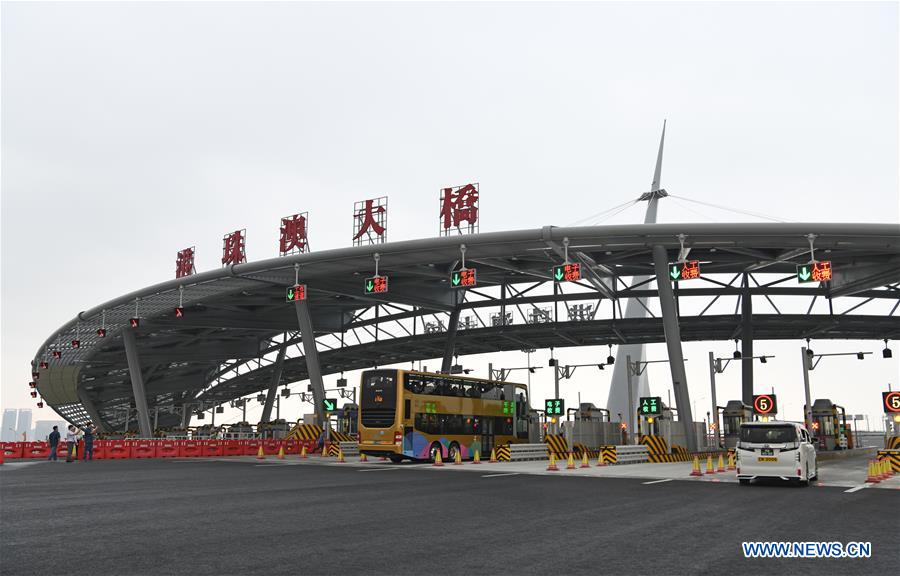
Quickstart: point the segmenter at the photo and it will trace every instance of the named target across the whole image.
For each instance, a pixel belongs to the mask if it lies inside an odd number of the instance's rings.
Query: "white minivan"
[[[817,463],[815,447],[809,434],[805,427],[799,423],[780,421],[757,422],[742,422],[739,441],[736,447],[737,473],[740,484],[748,484],[755,478],[777,478],[794,481],[806,486],[818,477]]]

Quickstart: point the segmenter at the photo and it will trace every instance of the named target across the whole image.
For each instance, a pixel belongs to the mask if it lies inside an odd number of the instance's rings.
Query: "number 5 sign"
[[[777,413],[777,407],[776,396],[773,394],[769,394],[765,395],[753,395],[753,408],[755,413],[761,415],[769,415]]]
[[[882,392],[884,412],[897,414],[900,413],[900,391],[892,391],[888,392]]]

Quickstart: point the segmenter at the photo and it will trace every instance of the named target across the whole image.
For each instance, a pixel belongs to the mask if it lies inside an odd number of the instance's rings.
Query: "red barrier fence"
[[[276,456],[283,446],[286,455],[297,455],[305,445],[309,454],[316,448],[316,441],[278,440],[269,439],[263,440],[172,440],[159,439],[155,440],[94,440],[93,445],[93,459],[104,459],[199,457],[246,456],[257,456],[261,445],[266,456]],[[50,452],[48,442],[4,442],[0,444],[5,459],[48,459]],[[57,457],[64,460],[67,456],[67,443],[60,441],[57,450]],[[81,460],[84,456],[84,442],[80,441],[77,448],[77,457]]]

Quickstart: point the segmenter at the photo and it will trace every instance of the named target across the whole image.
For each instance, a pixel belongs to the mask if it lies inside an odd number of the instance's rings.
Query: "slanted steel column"
[[[752,309],[752,301],[749,288],[749,275],[744,272],[743,279],[743,287],[741,301],[742,327],[741,330],[742,341],[741,348],[743,360],[741,361],[742,371],[742,400],[744,404],[753,406],[753,363],[752,359],[753,353],[753,332]]]
[[[669,365],[671,370],[673,387],[678,414],[678,419],[682,421],[687,449],[691,452],[697,452],[697,440],[693,423],[679,327],[672,286],[668,274],[668,257],[666,249],[660,245],[655,245],[653,249],[654,267],[656,272],[658,293],[662,311],[664,331],[667,346]]]
[[[113,431],[102,419],[87,391],[78,388],[77,393],[80,402],[92,420],[92,425],[99,427],[100,431],[107,432]]]
[[[145,389],[138,356],[136,348],[136,340],[132,329],[128,328],[122,330],[122,334],[134,397],[137,414],[140,433],[142,438],[151,438],[153,434],[151,427]]]
[[[442,363],[441,372],[445,373],[449,373],[452,365],[455,348],[455,342],[461,309],[459,304],[452,310],[447,331],[447,336]]]
[[[324,387],[313,328],[309,311],[307,300],[295,301],[295,306],[304,349],[307,371],[313,391],[315,406],[316,423],[324,427],[324,415],[322,411],[322,406],[325,396]]]
[[[275,362],[273,375],[271,383],[267,393],[261,418],[261,422],[269,422],[277,391],[277,386],[279,385],[283,371],[284,360],[287,347],[283,346],[279,351]]]

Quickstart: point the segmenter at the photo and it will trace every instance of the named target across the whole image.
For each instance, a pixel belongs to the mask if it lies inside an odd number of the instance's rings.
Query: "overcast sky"
[[[29,362],[46,337],[77,313],[124,293],[173,277],[176,251],[196,244],[198,271],[217,268],[223,233],[246,227],[249,260],[276,256],[279,217],[308,210],[313,250],[349,246],[353,201],[389,195],[389,240],[435,236],[439,187],[480,181],[482,196],[482,232],[567,224],[632,199],[649,188],[662,120],[669,119],[662,186],[677,195],[795,221],[836,222],[898,222],[898,3],[462,3],[273,3],[27,3],[2,3],[2,407],[35,407],[28,395]],[[900,384],[897,342],[891,362],[880,357],[881,342],[820,342],[815,352],[874,350],[868,360],[826,359],[813,376],[813,398],[830,397],[851,411],[880,418],[880,390]],[[757,389],[776,388],[785,418],[800,419],[803,401],[799,342],[759,342],[755,351],[778,356],[756,372]],[[710,409],[706,354],[729,355],[731,342],[685,344],[689,384],[700,415]],[[760,221],[752,217],[666,198],[660,205],[660,222]],[[605,405],[611,372],[582,374],[564,385],[565,397]],[[720,378],[719,404],[740,394],[740,370],[734,366]],[[465,360],[467,365],[524,365],[521,353]],[[665,397],[671,379],[666,368],[651,367],[651,390]],[[545,368],[535,376],[533,397],[549,397],[553,373]],[[644,206],[636,206],[605,222],[642,222]],[[568,349],[563,360],[572,364],[599,352]],[[647,357],[665,358],[665,345],[652,345]],[[291,401],[281,414],[296,419],[300,408]],[[46,408],[33,419],[55,418]],[[546,351],[533,356],[545,366]]]

